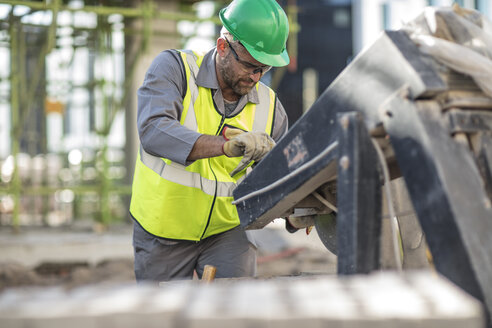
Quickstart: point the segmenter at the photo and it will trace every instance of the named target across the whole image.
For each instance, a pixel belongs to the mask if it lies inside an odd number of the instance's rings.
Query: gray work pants
[[[133,237],[134,257],[134,269],[137,282],[148,281],[166,281],[178,279],[193,279],[194,269],[201,280],[205,264],[217,267],[216,278],[223,278],[256,276],[256,247],[248,239],[244,230],[238,227],[223,233],[209,237],[198,242],[190,241],[178,241],[159,238],[145,231],[139,224],[135,221]]]

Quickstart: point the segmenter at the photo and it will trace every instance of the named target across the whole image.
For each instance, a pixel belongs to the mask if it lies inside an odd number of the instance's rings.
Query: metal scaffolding
[[[0,185],[0,208],[1,224],[11,225],[18,230],[22,212],[34,211],[30,208],[37,205],[42,224],[46,224],[46,217],[58,193],[63,192],[69,195],[68,200],[76,200],[71,207],[72,211],[87,206],[76,201],[86,195],[96,196],[96,219],[104,224],[108,224],[115,215],[111,205],[116,197],[129,195],[131,190],[129,183],[120,173],[116,179],[110,171],[115,169],[115,163],[111,161],[108,140],[113,123],[118,114],[126,110],[135,110],[128,103],[132,90],[136,65],[147,50],[151,39],[155,35],[154,26],[157,22],[186,20],[195,22],[208,21],[218,22],[215,18],[200,18],[187,7],[188,12],[158,10],[158,3],[146,0],[132,8],[112,6],[92,6],[77,2],[64,2],[57,0],[43,2],[6,0],[1,4],[10,6],[7,18],[0,21],[3,28],[8,31],[1,43],[10,53],[10,74],[1,78],[9,81],[9,99],[5,99],[10,108],[10,161],[13,165],[10,176],[4,172]],[[64,79],[55,82],[64,85],[66,94],[76,93],[77,89],[85,89],[90,96],[85,111],[98,111],[89,115],[89,132],[95,135],[97,141],[93,150],[96,154],[95,159],[85,167],[81,165],[72,168],[65,160],[67,154],[62,149],[56,150],[63,159],[61,167],[55,180],[46,176],[46,169],[40,172],[29,169],[23,175],[19,163],[26,160],[25,151],[31,156],[48,155],[46,118],[48,113],[54,111],[64,115],[71,105],[58,101],[50,101],[47,97],[47,58],[62,46],[63,29],[70,31],[68,38],[71,39],[72,57],[69,64],[73,64],[76,49],[86,48],[92,58],[85,69],[90,71],[87,83],[80,85],[73,79]],[[124,81],[94,76],[96,59],[104,58],[110,62],[115,60],[115,50],[112,41],[116,30],[138,42],[135,53],[129,58],[120,53],[124,58]],[[91,28],[75,24],[73,18],[71,24],[60,24],[60,15],[69,13],[75,15],[82,12],[96,16],[96,26]],[[51,16],[49,24],[32,24],[23,18],[36,12],[41,12]],[[26,34],[36,32],[41,47],[33,49],[26,39]],[[92,178],[85,181],[81,177],[84,169],[90,169]],[[22,142],[29,139],[38,146],[30,150]],[[116,14],[126,22],[115,27],[114,19]],[[71,175],[73,179],[59,179],[61,171]],[[172,33],[166,37],[179,38],[180,34]],[[31,52],[30,63],[26,64],[29,50]],[[18,7],[24,10],[24,14],[18,14]],[[141,28],[133,28],[136,21]],[[99,124],[94,123],[97,114]],[[126,176],[133,174],[127,170]],[[41,174],[42,178],[34,177]],[[63,117],[64,122],[69,118]]]
[[[136,149],[126,145],[121,149],[112,149],[109,140],[115,119],[125,112],[126,127],[125,136],[131,135],[130,129],[134,129],[135,109],[133,100],[138,84],[135,80],[135,73],[153,38],[162,37],[184,41],[185,37],[177,32],[176,25],[179,21],[220,23],[216,15],[207,18],[199,17],[193,4],[199,1],[172,0],[164,1],[134,0],[130,8],[121,7],[122,2],[115,0],[104,5],[94,5],[93,1],[71,0],[33,1],[7,0],[0,3],[9,12],[0,22],[1,30],[9,32],[0,33],[0,48],[8,49],[10,64],[10,73],[0,77],[0,82],[8,85],[7,95],[0,95],[0,103],[6,104],[10,112],[10,151],[7,159],[0,157],[0,225],[12,225],[16,231],[24,223],[23,217],[37,217],[36,224],[50,224],[49,218],[53,211],[61,215],[90,217],[105,225],[116,218],[126,218],[128,197],[131,192],[131,179]],[[74,124],[89,124],[88,132],[93,140],[91,159],[80,161],[75,166],[68,161],[70,148],[49,149],[48,141],[49,127],[47,123],[49,113],[58,113],[64,131]],[[87,61],[82,65],[88,75],[86,81],[81,81],[74,76],[51,77],[47,62],[51,55],[64,49],[71,49],[71,59],[62,65],[69,66],[73,76],[76,68],[76,52],[83,48],[87,53]],[[289,54],[295,57],[297,52],[296,34],[299,28],[296,22],[297,12],[295,1],[289,0],[286,7],[291,26],[291,34],[289,40]],[[82,91],[88,95],[87,103],[82,106],[89,122],[81,122],[68,114],[77,105],[70,101]],[[117,56],[123,58],[124,64],[116,69],[124,72],[122,80],[96,73],[105,61],[113,66]],[[93,26],[77,23],[75,17],[82,13],[95,19]],[[286,69],[275,70],[272,80],[273,86],[278,85]],[[124,49],[116,49],[114,43],[115,34],[124,35]],[[40,24],[25,18],[41,12],[46,19]],[[215,11],[226,5],[229,1],[214,1]],[[170,23],[175,27],[170,31],[162,30],[161,26]],[[116,150],[119,154],[120,160],[110,159]],[[55,166],[48,163],[54,158],[58,161]],[[170,6],[172,10],[162,9],[162,5]],[[84,151],[77,150],[79,158]],[[68,24],[63,18],[70,17]]]

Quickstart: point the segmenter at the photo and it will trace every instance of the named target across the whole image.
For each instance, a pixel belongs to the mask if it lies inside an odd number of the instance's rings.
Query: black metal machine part
[[[402,98],[395,97],[387,103],[388,114],[384,124],[388,132],[416,212],[426,236],[437,270],[459,286],[486,304],[490,313],[492,302],[492,240],[489,235],[492,230],[492,209],[473,155],[467,147],[454,141],[442,124],[440,107],[433,101],[420,101],[416,104]]]
[[[359,113],[352,112],[350,113],[341,113],[337,116],[339,124],[338,133],[339,140],[338,157],[337,193],[338,205],[337,226],[338,274],[368,273],[379,268],[379,243],[381,231],[381,182],[377,155],[372,143],[368,132]]]
[[[290,129],[288,133],[257,166],[235,190],[234,194],[235,200],[247,199],[236,204],[242,225],[251,228],[262,228],[277,216],[281,216],[312,191],[325,183],[336,179],[335,165],[328,174],[324,174],[311,181],[322,170],[336,157],[335,152],[324,152],[330,147],[336,147],[337,143],[336,124],[337,112],[362,112],[368,130],[377,129],[381,124],[379,108],[394,93],[405,92],[412,98],[431,95],[446,90],[446,85],[437,72],[425,62],[414,43],[402,32],[386,32],[373,45],[355,59],[323,93],[310,109]],[[292,196],[292,192],[297,195],[286,201],[285,196]],[[284,179],[288,174],[293,175],[288,179]],[[275,188],[270,187],[273,183],[277,183]],[[278,183],[282,178],[286,182]],[[261,193],[257,190],[267,190]]]
[[[473,81],[461,75],[457,81],[453,74],[443,78],[442,70],[433,59],[421,53],[403,31],[384,32],[375,43],[356,58],[325,91],[306,114],[298,120],[288,133],[233,192],[242,226],[252,229],[263,227],[275,218],[288,215],[314,192],[332,184],[337,184],[337,248],[340,274],[347,274],[368,272],[378,268],[379,255],[377,249],[381,218],[380,199],[381,180],[378,174],[378,160],[373,151],[369,137],[382,131],[389,136],[400,171],[404,178],[414,207],[426,237],[438,271],[483,303],[487,313],[492,313],[492,232],[491,179],[492,147],[490,125],[491,99],[480,96],[472,101],[463,101],[462,95],[455,96],[452,89],[457,86],[467,84],[467,90],[473,90]],[[485,109],[482,116],[479,111],[470,112],[466,107],[468,103]],[[452,135],[467,132],[464,144],[454,140]],[[339,121],[343,116],[348,120],[350,129],[345,130]],[[344,170],[343,157],[349,158],[350,170]]]

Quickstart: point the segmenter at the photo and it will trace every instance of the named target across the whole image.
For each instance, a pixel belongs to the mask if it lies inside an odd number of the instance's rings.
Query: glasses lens
[[[237,53],[230,43],[226,37],[225,39],[229,46],[233,54],[236,61],[239,62],[245,71],[251,74],[255,74],[260,73],[262,75],[268,72],[272,67],[273,66],[268,66],[258,67],[246,61],[241,60],[238,55]]]
[[[261,73],[261,75],[263,75],[267,73],[272,67],[270,66],[261,66],[263,67],[249,68],[245,67],[249,73],[254,74]],[[244,64],[243,66],[245,66]]]

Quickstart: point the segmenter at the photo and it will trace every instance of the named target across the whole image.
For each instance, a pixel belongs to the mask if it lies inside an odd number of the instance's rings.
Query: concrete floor
[[[93,265],[106,260],[133,259],[132,236],[132,224],[122,225],[116,225],[103,232],[96,233],[90,223],[78,223],[71,227],[55,228],[26,227],[21,229],[19,233],[14,233],[11,229],[5,228],[0,231],[0,262],[16,262],[29,267],[34,267],[46,262],[86,262]],[[303,248],[325,253],[332,260],[335,257],[324,248],[314,229],[309,236],[302,230],[292,234],[288,233],[283,227],[283,220],[278,219],[264,229],[252,231],[260,254],[271,254],[294,248]]]
[[[85,267],[71,273],[80,283],[55,281],[18,288],[5,288],[0,294],[0,327],[119,327],[258,327],[329,327],[446,328],[484,328],[484,319],[480,304],[445,280],[431,272],[409,273],[383,272],[340,279],[336,276],[336,257],[325,249],[314,230],[307,236],[303,229],[291,235],[283,228],[284,220],[277,220],[264,229],[253,232],[258,246],[258,279],[217,279],[209,286],[197,280],[166,283],[159,288],[155,286],[137,286],[132,276],[132,264],[131,225],[113,226],[109,230],[96,233],[91,223],[80,223],[69,228],[46,229],[38,228],[23,229],[17,235],[6,229],[0,230],[0,262],[15,262],[32,268],[47,262],[85,262],[102,269],[98,272]],[[101,261],[116,261],[113,266],[101,267]],[[124,269],[128,274],[115,280],[116,273],[121,274]]]
[[[480,304],[448,281],[428,272],[398,274],[394,272],[377,272],[370,275],[351,276],[340,279],[333,275],[310,277],[291,277],[262,280],[240,279],[219,279],[207,284],[200,281],[178,281],[165,284],[159,287],[152,285],[121,285],[90,286],[66,290],[58,287],[8,290],[0,294],[0,327],[59,328],[63,327],[106,328],[146,327],[213,328],[222,327],[257,328],[322,328],[484,328],[484,318]]]

